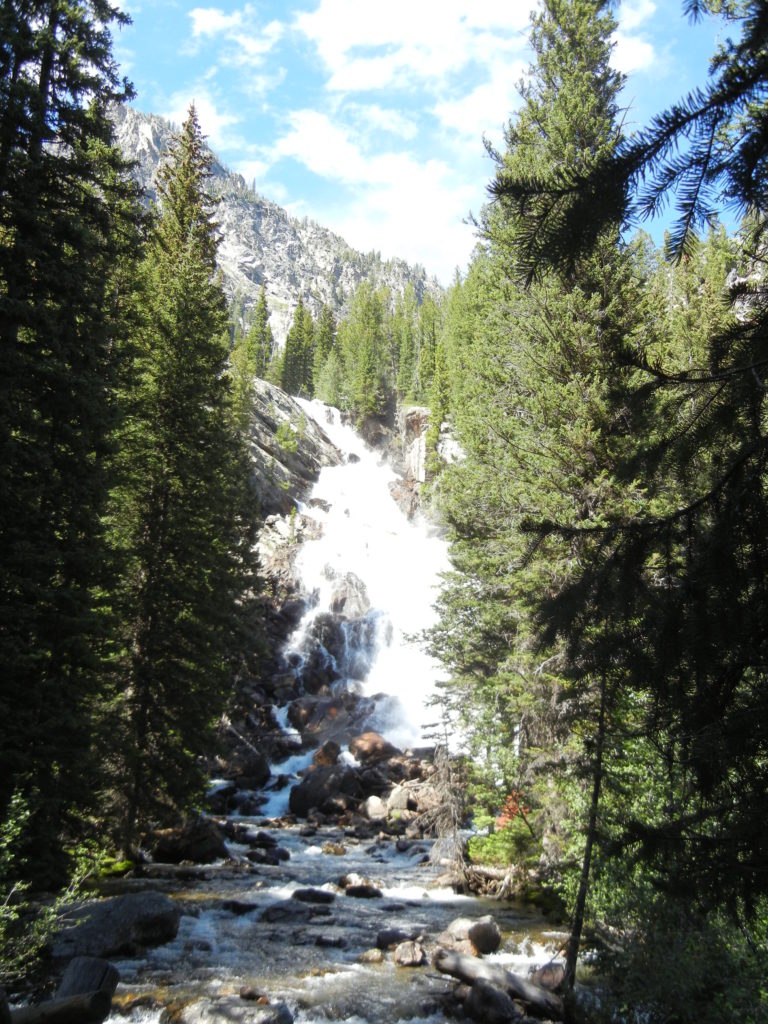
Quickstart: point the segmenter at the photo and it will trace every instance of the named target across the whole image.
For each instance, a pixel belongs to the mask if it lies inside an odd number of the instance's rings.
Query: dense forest
[[[362,284],[339,324],[326,306],[316,320],[300,300],[283,349],[274,346],[265,292],[250,311],[228,303],[216,274],[215,205],[205,192],[210,161],[193,107],[159,175],[157,208],[147,211],[113,140],[109,108],[133,97],[112,56],[111,28],[126,19],[107,0],[9,2],[0,14],[0,445],[0,595],[0,933],[3,979],[23,971],[46,922],[20,929],[31,893],[66,889],[93,861],[134,856],[141,833],[201,806],[206,782],[203,761],[239,670],[258,674],[258,497],[250,481],[247,448],[252,378],[338,406],[360,424],[411,403],[428,405],[429,507],[449,533],[452,568],[439,599],[440,620],[426,640],[446,668],[441,703],[446,728],[460,741],[465,805],[473,809],[470,861],[512,867],[519,891],[549,889],[570,921],[564,986],[573,988],[582,938],[601,938],[606,1015],[642,1005],[647,1021],[766,1020],[765,970],[768,959],[768,543],[766,383],[765,202],[768,117],[768,7],[763,0],[686,0],[689,17],[718,19],[722,39],[704,84],[636,135],[623,133],[622,79],[609,62],[616,24],[610,0],[545,0],[531,18],[532,64],[494,165],[473,259],[442,299]],[[671,207],[675,216],[662,248],[639,229],[646,219]],[[446,424],[462,449],[462,460],[446,466],[437,449]]]

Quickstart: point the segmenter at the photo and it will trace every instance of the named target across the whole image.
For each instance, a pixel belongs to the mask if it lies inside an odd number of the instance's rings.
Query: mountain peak
[[[363,254],[353,249],[340,237],[306,217],[300,220],[250,188],[241,175],[229,172],[211,151],[213,158],[211,192],[219,201],[216,216],[221,236],[218,258],[226,294],[241,301],[244,311],[256,304],[263,283],[270,312],[270,323],[277,345],[283,345],[300,296],[316,319],[323,304],[329,305],[338,319],[343,318],[350,298],[363,279],[400,293],[411,282],[420,301],[425,294],[439,294],[442,290],[435,277],[429,277],[423,267],[398,259],[384,261],[378,253]],[[155,176],[174,133],[168,120],[121,105],[114,113],[116,140],[126,158],[134,164],[134,174],[149,199],[155,199]]]

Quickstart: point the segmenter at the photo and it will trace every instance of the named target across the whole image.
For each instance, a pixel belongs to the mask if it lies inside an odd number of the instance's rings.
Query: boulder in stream
[[[515,1021],[520,1021],[524,1018],[524,1014],[507,993],[501,989],[482,979],[478,979],[473,983],[463,1004],[464,1010],[468,1017],[483,1024],[508,1024]]]
[[[467,947],[467,943],[471,944],[472,950],[480,954],[485,954],[495,952],[501,944],[501,933],[496,923],[490,915],[475,919],[471,919],[462,917],[454,919],[439,937],[439,942],[444,946],[463,952],[471,952]]]
[[[119,954],[134,955],[146,947],[170,942],[177,934],[181,912],[173,900],[165,894],[150,891],[120,896],[83,904],[66,915],[68,926],[56,934],[51,945],[52,956],[57,959],[70,959],[77,956],[89,956],[106,958]]]
[[[157,830],[152,836],[148,847],[153,860],[160,863],[173,864],[188,862],[199,864],[213,862],[230,856],[220,829],[212,820],[199,818],[190,821],[180,828]]]
[[[353,739],[349,744],[350,753],[362,764],[369,764],[395,757],[402,753],[397,748],[378,733],[371,731],[367,731]]]
[[[398,966],[403,967],[415,967],[422,966],[427,960],[425,952],[419,941],[407,940],[397,945],[394,951],[393,956],[394,963]]]
[[[220,1024],[224,1020],[230,1024],[293,1024],[293,1016],[284,1002],[273,1005],[261,1005],[248,998],[231,996],[218,999],[199,999],[182,1008],[173,1019],[179,1024]]]
[[[361,795],[360,787],[356,772],[350,767],[343,765],[313,766],[300,782],[292,788],[289,799],[290,812],[300,817],[306,817],[313,808],[322,811],[327,808],[331,812],[348,809],[355,806]]]

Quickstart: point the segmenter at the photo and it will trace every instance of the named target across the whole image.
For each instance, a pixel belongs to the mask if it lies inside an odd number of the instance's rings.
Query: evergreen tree
[[[123,726],[119,789],[125,844],[131,844],[147,821],[167,820],[200,798],[205,778],[198,757],[211,749],[213,725],[224,706],[237,648],[240,605],[252,569],[244,487],[246,476],[239,434],[233,424],[227,361],[227,317],[225,297],[214,276],[217,241],[210,202],[205,191],[210,164],[193,107],[157,179],[161,208],[142,270],[141,315],[132,377],[126,395],[128,411],[120,439],[121,481],[113,496],[111,515],[115,540],[123,552],[125,571],[119,598],[123,624]]]
[[[289,394],[311,397],[313,392],[312,372],[313,368],[314,326],[311,314],[300,295],[291,327],[286,338],[281,371],[281,387]]]
[[[230,358],[232,373],[235,404],[239,421],[244,429],[251,419],[253,379],[257,377],[262,378],[266,376],[273,354],[273,338],[269,322],[269,311],[267,306],[264,286],[262,286],[260,297],[246,334],[241,328],[237,318],[235,322],[235,340]]]
[[[110,562],[101,522],[108,486],[110,439],[115,424],[114,381],[123,328],[122,300],[137,239],[137,203],[113,138],[106,107],[127,97],[131,89],[120,81],[111,50],[110,23],[123,24],[128,19],[104,0],[4,3],[0,20],[0,442],[3,470],[0,488],[0,658],[3,674],[0,711],[4,725],[0,739],[0,819],[4,818],[15,790],[32,812],[25,820],[26,839],[36,845],[34,864],[40,876],[61,866],[63,834],[78,835],[77,809],[88,802],[81,779],[98,768],[93,745],[102,705],[108,700],[105,643],[109,633],[106,592]]]
[[[347,401],[359,420],[382,413],[388,388],[388,377],[386,361],[386,307],[387,295],[382,291],[375,291],[369,282],[363,281],[353,297],[348,318],[339,326],[339,338],[346,377]]]
[[[766,15],[764,2],[713,2],[687,4],[694,16],[713,11],[742,32],[739,40],[726,39],[713,60],[710,80],[612,153],[586,168],[560,168],[546,180],[499,181],[506,202],[536,213],[520,253],[529,268],[546,252],[544,265],[571,266],[585,246],[580,227],[590,219],[593,233],[605,223],[600,197],[629,193],[631,214],[651,212],[672,193],[677,194],[679,219],[668,240],[671,254],[683,257],[683,276],[696,266],[700,244],[693,228],[711,221],[716,208],[735,203],[750,212],[743,230],[743,276],[732,297],[741,298],[736,317],[725,317],[717,300],[688,322],[685,311],[672,319],[685,342],[682,352],[625,349],[620,356],[637,374],[627,402],[650,442],[625,465],[642,486],[643,501],[594,528],[598,555],[549,609],[551,628],[567,637],[576,657],[595,662],[609,655],[636,691],[650,686],[646,730],[662,738],[670,774],[680,782],[657,821],[638,817],[626,827],[626,843],[654,867],[658,882],[704,914],[724,906],[740,925],[759,913],[766,890],[766,678],[766,457],[765,406],[766,320],[763,282],[766,169]],[[554,219],[552,212],[566,189],[574,200]],[[546,529],[564,534],[564,525],[555,517]],[[586,619],[599,628],[584,630]]]
[[[408,282],[403,293],[397,295],[392,322],[392,332],[398,355],[398,366],[396,380],[397,392],[403,401],[412,401],[417,391],[417,352],[418,306],[416,293],[412,283]]]
[[[316,333],[313,369],[313,393],[318,393],[320,379],[329,356],[336,343],[336,322],[332,311],[328,304],[323,304],[317,326]]]
[[[518,239],[526,234],[524,214],[502,201],[485,212],[487,255],[480,256],[466,292],[468,314],[480,302],[475,330],[453,330],[451,361],[465,373],[456,420],[467,461],[447,474],[444,505],[455,536],[451,557],[457,571],[443,599],[444,620],[435,646],[454,671],[462,713],[477,715],[471,727],[511,792],[527,789],[537,801],[537,827],[570,844],[582,867],[567,892],[573,917],[565,984],[573,985],[576,954],[585,917],[598,823],[628,710],[620,699],[621,676],[605,667],[570,660],[566,645],[540,625],[542,600],[561,591],[579,564],[590,557],[590,543],[541,531],[535,544],[531,540],[533,526],[558,517],[563,523],[600,522],[611,510],[631,507],[637,497],[632,482],[617,478],[617,465],[630,440],[619,408],[624,372],[614,359],[608,341],[619,337],[625,344],[640,331],[644,307],[634,254],[618,249],[616,225],[607,225],[592,248],[562,274],[550,273],[525,288],[526,267],[517,259]],[[541,174],[566,162],[583,165],[616,143],[616,97],[622,80],[609,66],[613,22],[607,2],[547,0],[532,20],[536,61],[523,92],[524,107],[506,131],[507,150],[496,155],[499,179],[512,180],[534,168]],[[435,357],[428,343],[422,347],[423,380],[428,379]],[[568,816],[554,814],[567,793]]]
[[[249,356],[249,363],[253,364],[254,374],[260,378],[264,378],[272,357],[274,346],[274,341],[269,321],[270,313],[266,299],[265,287],[262,283],[260,294],[248,335],[247,345]]]

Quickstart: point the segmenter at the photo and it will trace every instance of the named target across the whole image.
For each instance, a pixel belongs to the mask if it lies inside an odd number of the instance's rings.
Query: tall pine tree
[[[233,422],[227,363],[227,314],[225,298],[216,278],[216,233],[206,189],[210,163],[193,107],[158,177],[160,209],[143,268],[140,327],[120,451],[121,483],[112,497],[114,537],[126,560],[120,602],[123,621],[123,703],[122,762],[117,786],[125,845],[130,845],[147,822],[168,820],[200,799],[205,779],[199,757],[211,749],[213,725],[224,707],[239,641],[240,604],[249,581],[249,539],[241,438]]]
[[[105,593],[109,560],[101,520],[107,493],[110,440],[115,425],[114,378],[123,322],[120,297],[131,289],[117,277],[127,269],[136,243],[137,203],[112,135],[107,106],[127,98],[129,87],[120,81],[111,50],[110,24],[124,24],[128,19],[106,0],[11,2],[3,4],[0,25],[0,442],[2,470],[0,488],[0,660],[4,677],[0,694],[0,819],[16,790],[34,811],[27,822],[37,843],[36,866],[60,863],[62,833],[77,834],[76,808],[84,803],[82,775],[98,767],[92,755],[100,708],[105,700],[105,643],[109,630]]]

